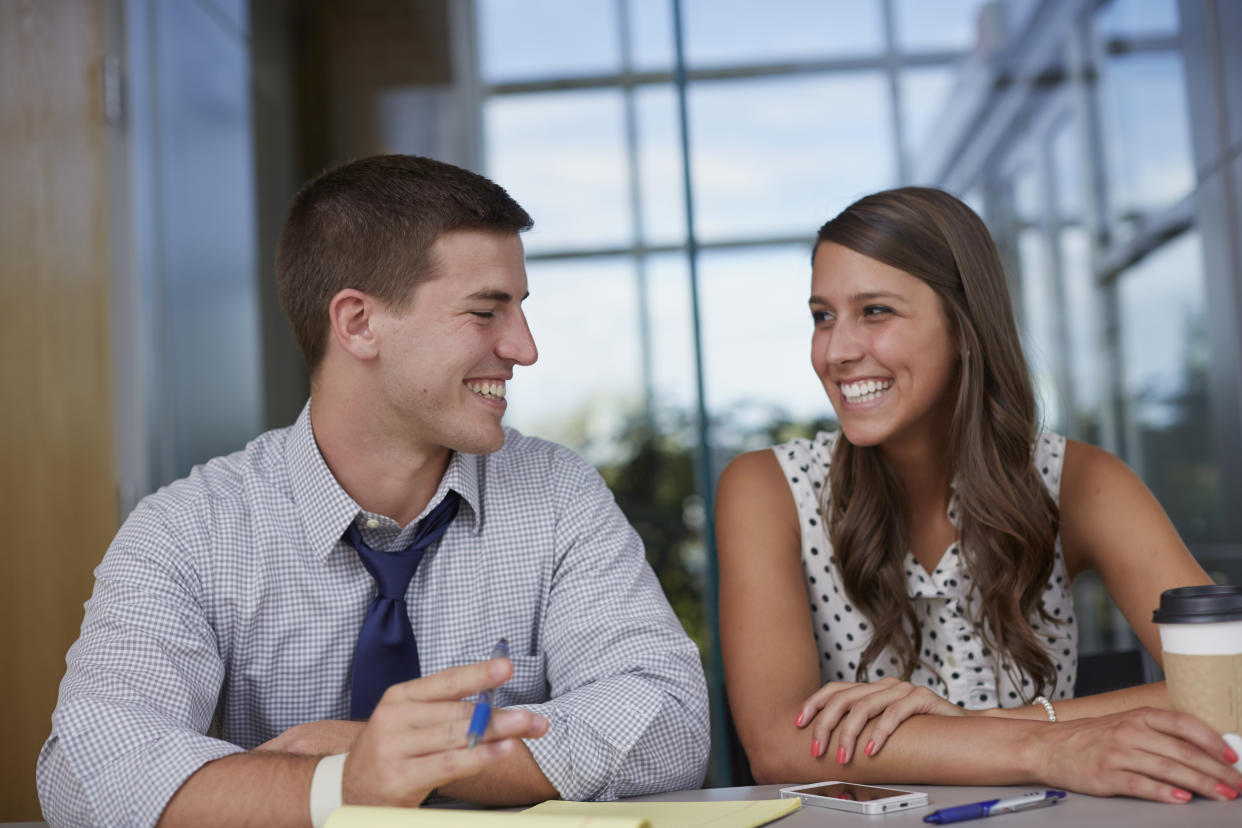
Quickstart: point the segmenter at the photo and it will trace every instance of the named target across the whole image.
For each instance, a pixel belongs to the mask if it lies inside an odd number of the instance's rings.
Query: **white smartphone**
[[[924,793],[893,788],[865,785],[846,782],[829,781],[817,783],[781,788],[780,798],[800,798],[805,805],[829,808],[863,814],[879,814],[922,807],[928,805],[928,796]]]

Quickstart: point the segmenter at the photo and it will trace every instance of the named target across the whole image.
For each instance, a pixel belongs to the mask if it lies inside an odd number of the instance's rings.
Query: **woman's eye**
[[[816,325],[824,324],[832,321],[832,314],[826,311],[812,311],[811,314],[813,322]]]
[[[470,314],[480,318],[489,319],[494,317],[494,312],[490,311],[471,311]]]
[[[886,306],[870,305],[863,308],[863,315],[868,317],[873,316],[879,316],[893,313],[892,309]]]

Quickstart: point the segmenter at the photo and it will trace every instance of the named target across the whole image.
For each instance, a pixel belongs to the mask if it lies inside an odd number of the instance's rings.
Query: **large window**
[[[1239,542],[1221,529],[1220,429],[1234,427],[1217,402],[1238,388],[1212,388],[1213,347],[1204,331],[1210,292],[1193,205],[1196,179],[1186,71],[1176,0],[1064,0],[1041,3],[897,0],[626,0],[476,0],[487,167],[534,215],[538,228],[529,236],[530,316],[542,361],[515,378],[510,424],[583,450],[600,467],[644,536],[667,591],[711,663],[711,558],[705,511],[714,475],[734,452],[826,426],[832,412],[809,366],[810,323],[805,309],[811,240],[818,225],[866,192],[906,183],[932,184],[962,194],[988,221],[1001,247],[1047,427],[1115,451],[1145,478],[1195,552]],[[1085,578],[1075,589],[1085,651],[1135,646],[1099,583]],[[679,73],[674,8],[681,8],[683,73]]]
[[[1186,74],[1177,4],[1171,0],[1115,0],[1101,4],[1069,1],[1050,5],[1045,24],[1062,9],[1058,32],[1026,40],[1053,44],[1042,55],[1027,47],[1007,56],[1004,66],[1023,67],[1028,74],[988,98],[985,107],[1009,113],[961,135],[946,156],[957,160],[946,176],[951,186],[978,188],[987,194],[984,209],[1009,263],[1024,343],[1042,401],[1045,426],[1117,452],[1151,488],[1191,549],[1217,579],[1237,578],[1237,554],[1224,553],[1240,540],[1228,534],[1223,512],[1227,489],[1221,445],[1228,445],[1228,396],[1238,390],[1209,381],[1214,358],[1208,323],[1208,279],[1195,207],[1196,180]],[[1098,580],[1083,577],[1074,585],[1084,653],[1139,646]]]
[[[484,169],[531,211],[537,226],[526,238],[531,296],[527,306],[541,361],[515,375],[507,422],[519,429],[574,446],[598,465],[642,535],[667,593],[712,666],[710,611],[712,591],[707,512],[715,475],[733,453],[825,427],[832,411],[810,366],[809,259],[817,227],[862,194],[908,182],[910,165],[951,87],[957,63],[975,44],[977,0],[941,3],[935,15],[910,0],[681,0],[684,86],[679,86],[673,0],[475,0],[484,109]],[[683,151],[682,94],[686,113]]]

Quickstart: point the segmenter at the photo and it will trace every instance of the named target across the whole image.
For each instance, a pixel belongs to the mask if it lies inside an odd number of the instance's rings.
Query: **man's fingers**
[[[395,750],[406,759],[465,748],[467,744],[470,716],[463,718],[451,719],[417,725],[410,722],[403,722],[401,743]],[[545,718],[528,710],[501,710],[494,711],[488,726],[479,744],[511,738],[536,738],[546,733],[549,724]]]
[[[351,764],[359,758],[352,755],[347,758],[343,786],[343,797],[346,804],[392,805],[415,807],[422,803],[431,790],[455,781],[477,775],[490,764],[514,753],[520,745],[516,739],[504,739],[480,744],[473,749],[461,748],[410,757],[393,757],[367,770],[358,770]]]
[[[510,738],[480,744],[472,749],[463,748],[411,759],[404,763],[404,770],[411,786],[418,785],[432,789],[441,787],[455,781],[477,775],[492,763],[512,754],[519,749],[520,744],[517,739]]]
[[[501,685],[511,677],[513,669],[512,664],[508,659],[501,658],[446,669],[434,674],[394,685],[384,694],[384,701],[421,701],[458,700]]]
[[[511,737],[528,738],[540,738],[549,731],[550,721],[542,715],[526,710],[499,710],[494,711],[484,738],[488,740]]]

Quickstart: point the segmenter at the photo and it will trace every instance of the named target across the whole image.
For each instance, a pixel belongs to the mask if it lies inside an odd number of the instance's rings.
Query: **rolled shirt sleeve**
[[[173,552],[180,546],[150,505],[139,507],[126,522],[97,569],[94,593],[87,603],[81,635],[70,650],[49,737],[38,758],[37,783],[44,814],[50,825],[155,825],[168,801],[185,780],[205,763],[243,749],[208,735],[224,673],[213,632],[195,603],[193,573],[177,567]]]
[[[545,776],[566,800],[605,800],[701,786],[711,745],[707,693],[699,652],[673,613],[644,554],[642,543],[595,469],[565,449],[559,463],[557,501],[564,504],[556,526],[557,557],[543,637],[550,701],[526,706],[550,719],[549,734],[526,743]]]

